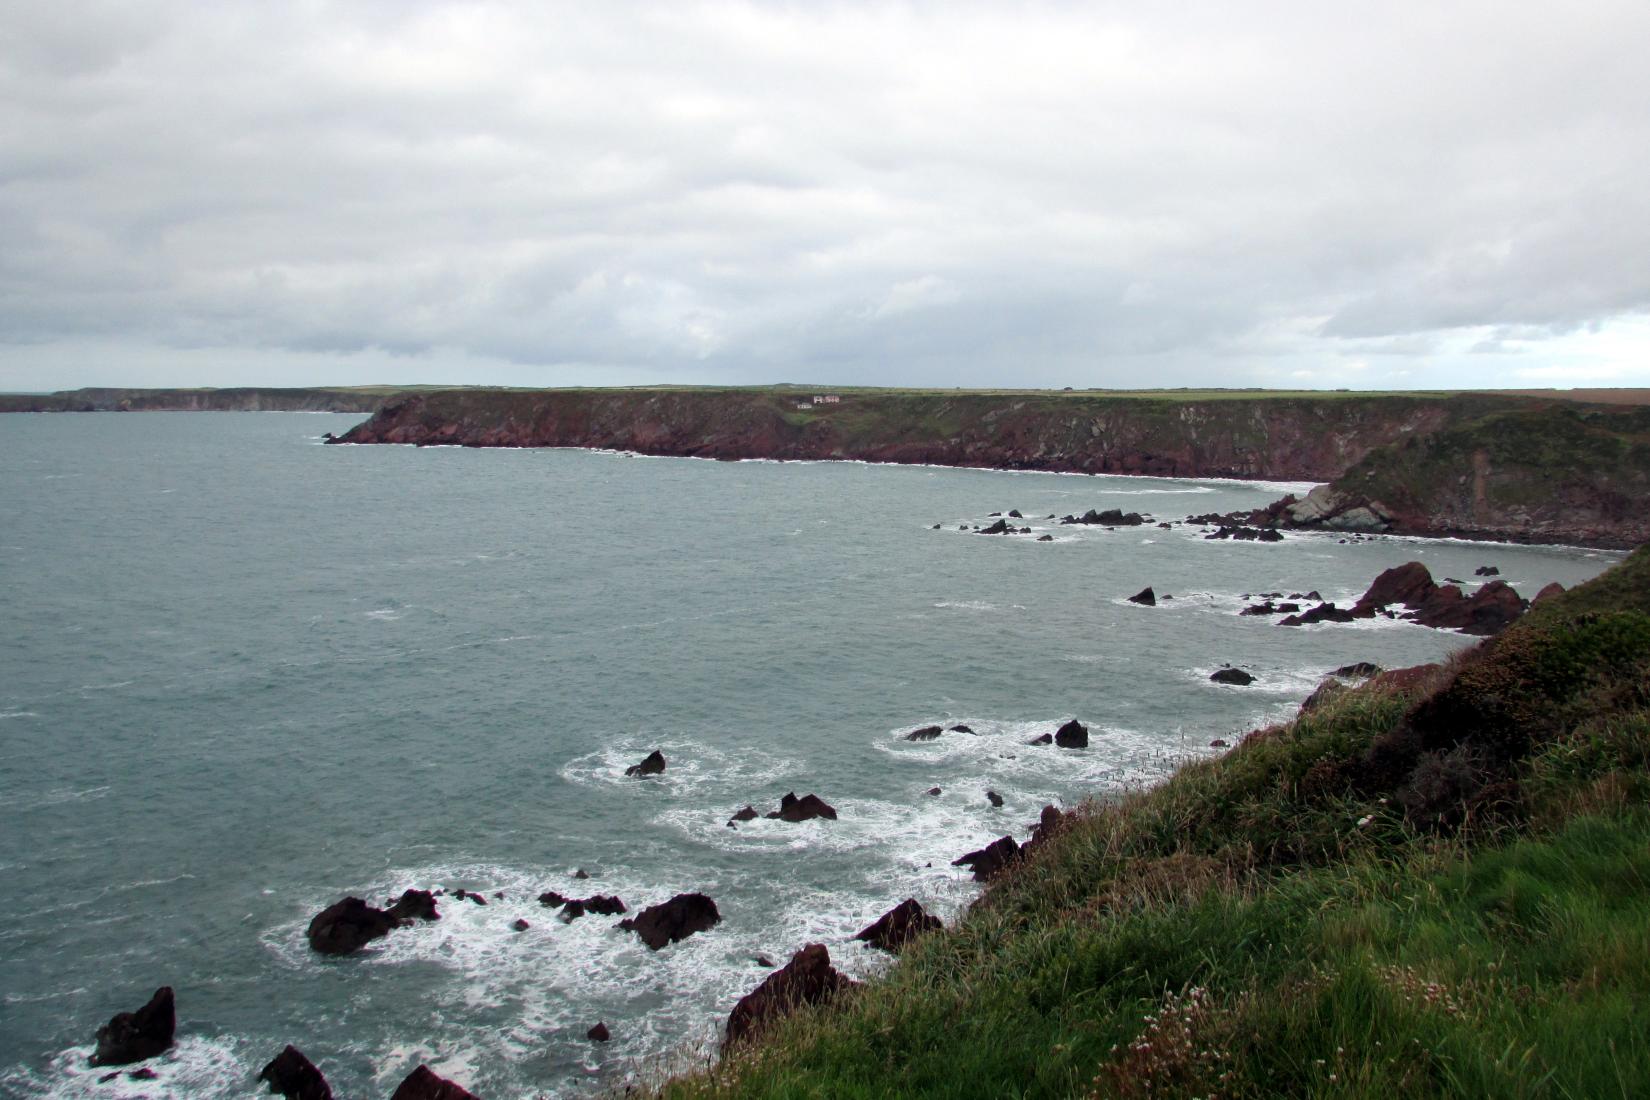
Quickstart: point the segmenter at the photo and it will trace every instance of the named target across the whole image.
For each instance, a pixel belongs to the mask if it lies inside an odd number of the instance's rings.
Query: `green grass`
[[[917,941],[885,975],[831,1006],[797,1013],[754,1048],[657,1086],[668,1097],[1114,1096],[1119,1097],[1627,1097],[1650,1091],[1650,1035],[1640,1019],[1650,998],[1650,550],[1641,550],[1599,581],[1561,597],[1499,638],[1403,690],[1377,684],[1344,694],[1298,721],[1254,734],[1224,758],[1187,765],[1161,786],[1088,809],[1029,862],[992,885],[954,927]]]

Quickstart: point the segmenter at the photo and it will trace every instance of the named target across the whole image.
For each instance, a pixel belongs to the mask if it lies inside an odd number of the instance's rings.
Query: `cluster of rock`
[[[1039,821],[1031,827],[1031,836],[1024,845],[1016,842],[1012,835],[1004,835],[983,848],[966,854],[953,861],[952,865],[969,868],[976,882],[988,882],[1021,862],[1040,846],[1045,843],[1065,825],[1067,816],[1054,805],[1046,805],[1041,812]]]
[[[387,908],[380,909],[357,897],[346,897],[323,910],[312,918],[306,930],[306,937],[310,947],[318,953],[329,955],[349,954],[396,929],[420,921],[440,920],[436,905],[437,892],[408,888],[399,898],[386,903]],[[485,905],[485,898],[459,891],[454,896],[460,900],[473,895],[478,903]]]
[[[787,792],[781,799],[779,808],[764,815],[760,814],[749,804],[734,813],[726,823],[730,827],[762,817],[796,823],[817,819],[836,820],[838,816],[836,809],[814,794],[809,794],[799,797],[793,792]]]
[[[1433,628],[1457,630],[1468,635],[1486,636],[1498,633],[1524,613],[1529,604],[1501,579],[1489,580],[1469,596],[1464,594],[1458,582],[1437,585],[1426,566],[1419,562],[1410,562],[1381,572],[1363,596],[1350,608],[1340,608],[1330,601],[1287,616],[1278,625],[1297,626],[1325,622],[1348,622],[1383,615],[1389,618],[1400,618]],[[1543,598],[1563,588],[1551,584],[1536,597]],[[1271,612],[1249,608],[1244,613],[1264,614]],[[1478,575],[1496,576],[1483,570]]]
[[[1090,509],[1081,516],[1067,515],[1061,518],[1059,522],[1063,525],[1100,525],[1109,527],[1140,526],[1148,521],[1148,517],[1136,512],[1124,512],[1116,508],[1103,511]]]

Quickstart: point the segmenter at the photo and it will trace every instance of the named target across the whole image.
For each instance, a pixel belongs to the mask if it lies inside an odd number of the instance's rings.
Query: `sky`
[[[943,386],[1453,388],[1650,386],[1650,6],[1642,0],[1326,3],[543,3],[0,0],[0,391],[124,385],[820,383]]]

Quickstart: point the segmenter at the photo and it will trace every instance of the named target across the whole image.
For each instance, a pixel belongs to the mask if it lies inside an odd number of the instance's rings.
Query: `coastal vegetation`
[[[1650,994],[1650,549],[1640,549],[1602,578],[1542,602],[1506,632],[1444,665],[1390,672],[1327,698],[1288,724],[1256,731],[1223,757],[1185,764],[1168,782],[1070,813],[1034,856],[996,877],[953,927],[913,938],[885,976],[771,1024],[764,1040],[656,1087],[665,1098],[968,1096],[1224,1097],[1323,1096],[1630,1097],[1650,1078],[1650,1042],[1639,1015]]]

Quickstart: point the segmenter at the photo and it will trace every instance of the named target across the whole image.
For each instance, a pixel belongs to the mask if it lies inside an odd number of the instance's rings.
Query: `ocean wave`
[[[182,1035],[166,1053],[134,1065],[115,1067],[89,1065],[94,1046],[71,1047],[56,1054],[43,1071],[15,1070],[0,1079],[0,1091],[48,1100],[82,1100],[89,1096],[107,1095],[125,1100],[194,1100],[198,1098],[238,1097],[245,1095],[253,1053],[243,1040],[227,1036]],[[132,1079],[129,1074],[140,1069],[150,1069],[156,1076],[151,1080]],[[101,1085],[101,1079],[115,1073],[115,1081]]]

